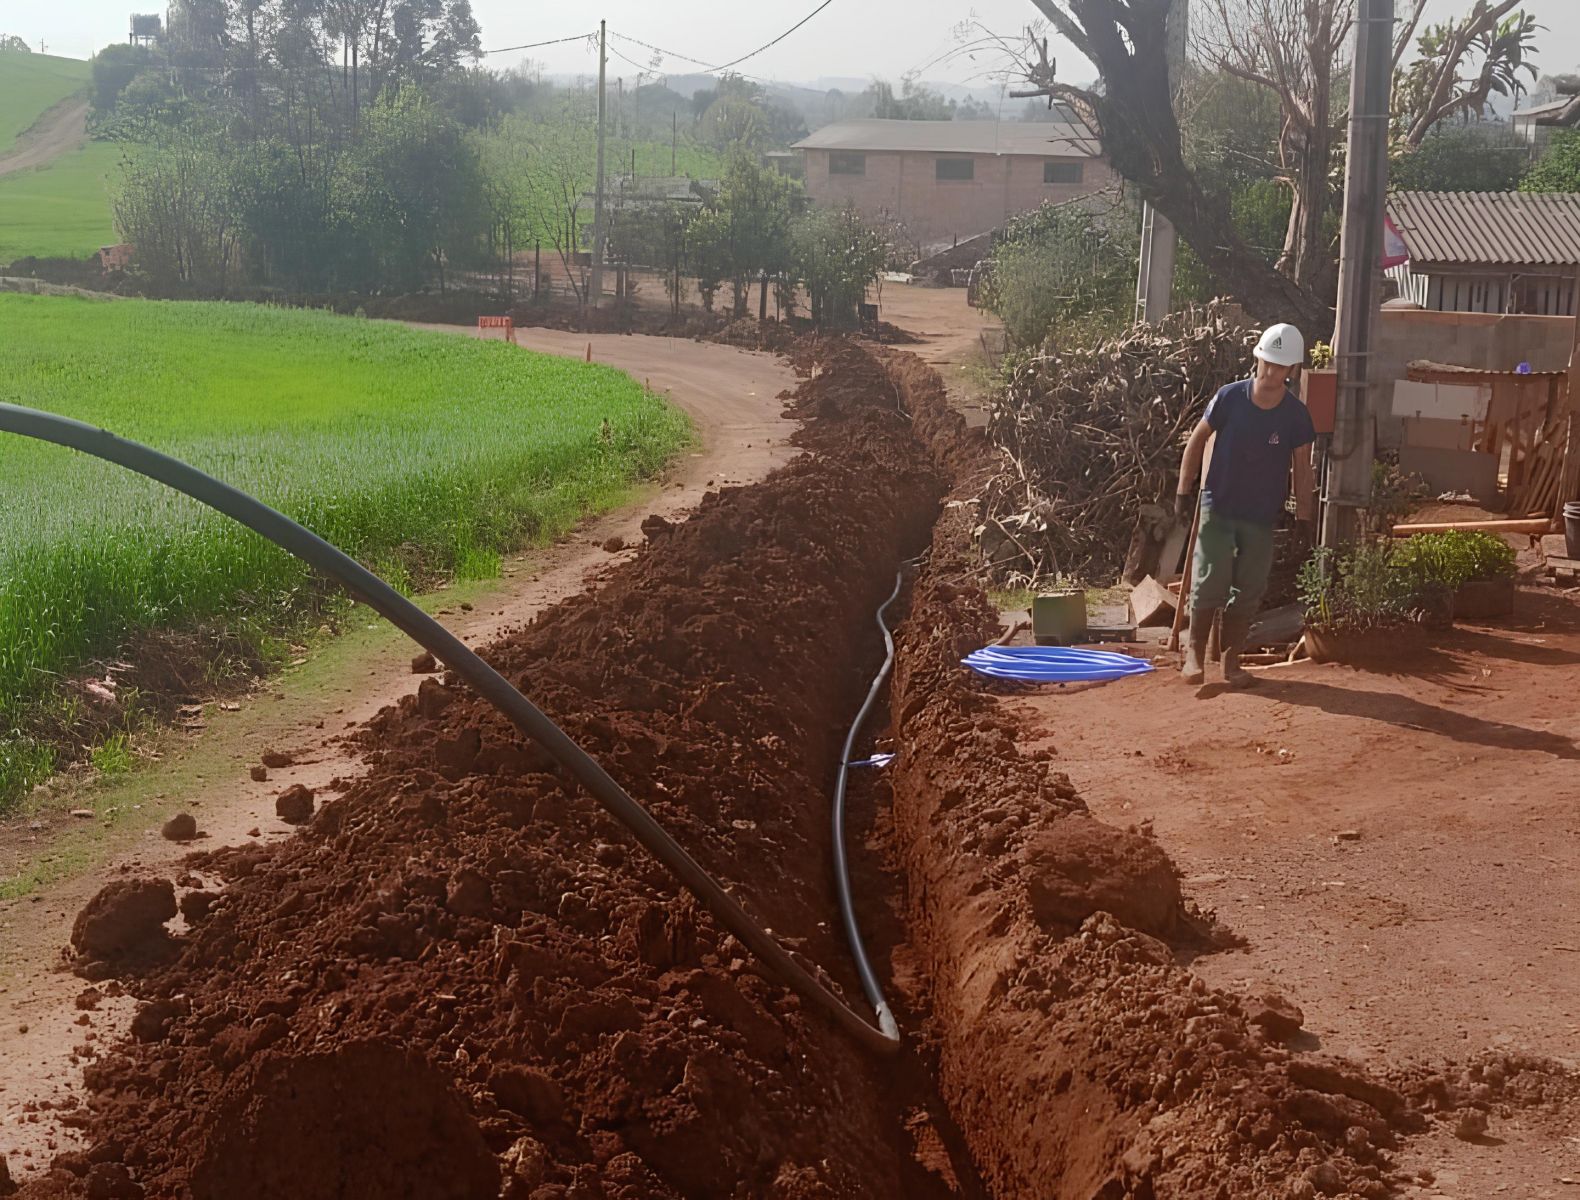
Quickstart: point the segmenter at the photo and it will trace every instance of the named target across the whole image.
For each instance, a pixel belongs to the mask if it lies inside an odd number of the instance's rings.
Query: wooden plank
[[[1178,603],[1177,597],[1154,577],[1148,575],[1131,591],[1130,602],[1131,619],[1137,627],[1171,626]]]
[[[1546,533],[1549,526],[1548,518],[1533,519],[1489,520],[1453,522],[1406,523],[1393,525],[1392,531],[1393,537],[1406,537],[1424,533],[1435,533],[1459,530],[1480,530],[1488,532],[1539,535]]]

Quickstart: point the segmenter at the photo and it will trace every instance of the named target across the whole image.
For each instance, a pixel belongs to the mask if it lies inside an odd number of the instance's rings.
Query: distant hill
[[[91,79],[90,64],[86,61],[18,51],[0,51],[0,155],[7,153],[14,145],[18,136],[32,126],[42,114],[65,99],[87,87]]]

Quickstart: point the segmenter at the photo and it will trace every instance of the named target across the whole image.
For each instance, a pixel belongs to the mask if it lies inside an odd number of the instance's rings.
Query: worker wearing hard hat
[[[1221,645],[1224,679],[1231,687],[1244,687],[1254,682],[1238,662],[1267,585],[1273,559],[1274,530],[1285,510],[1293,464],[1297,519],[1309,546],[1315,499],[1310,453],[1296,453],[1314,442],[1313,423],[1305,406],[1288,388],[1305,355],[1304,338],[1293,325],[1279,324],[1266,329],[1255,350],[1256,365],[1253,377],[1226,386],[1218,392],[1188,440],[1180,471],[1175,513],[1189,521],[1195,487],[1209,439],[1215,438],[1202,494],[1191,577],[1189,647],[1181,675],[1188,684],[1203,683],[1208,638],[1217,613],[1222,610]]]

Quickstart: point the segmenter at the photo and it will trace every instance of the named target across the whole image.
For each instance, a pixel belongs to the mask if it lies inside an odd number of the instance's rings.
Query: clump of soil
[[[315,807],[315,793],[303,784],[294,784],[287,788],[277,797],[275,807],[277,816],[283,821],[290,824],[304,824],[312,818]]]
[[[116,880],[103,887],[79,913],[73,925],[70,944],[79,954],[90,960],[109,960],[139,947],[163,934],[164,923],[176,915],[177,907],[173,885],[169,880],[142,878]]]
[[[498,1195],[500,1167],[453,1082],[420,1058],[378,1041],[363,1041],[319,1053],[299,1054],[267,1052],[232,1077],[200,1122],[193,1140],[203,1148],[190,1176],[193,1200],[275,1200],[336,1200],[349,1196],[409,1197],[413,1200],[467,1200]]]
[[[384,1108],[413,1160],[459,1138],[455,1178],[472,1179],[471,1121],[512,1196],[600,1195],[615,1200],[709,1196],[926,1198],[954,1191],[917,1162],[916,1112],[932,1103],[773,980],[547,757],[471,693],[447,677],[381,714],[363,733],[369,772],[287,841],[196,856],[194,867],[229,882],[184,940],[178,961],[131,981],[154,1015],[149,1039],[120,1046],[89,1071],[91,1153],[128,1171],[148,1195],[249,1193],[248,1170],[281,1195],[386,1196],[388,1176],[356,1177],[332,1128],[309,1130],[272,1098],[305,1088],[309,1114],[363,1102],[349,1124],[382,1149]],[[487,656],[623,782],[750,911],[860,1003],[830,896],[825,786],[844,732],[882,651],[870,624],[900,558],[924,546],[944,484],[906,418],[882,405],[882,369],[864,350],[833,349],[875,399],[804,431],[810,451],[759,485],[710,493],[690,521],[667,528],[645,553],[619,565],[596,593],[569,600],[487,650]],[[398,1045],[424,1073],[412,1087],[378,1085],[359,1098],[337,1094],[327,1051],[358,1039]],[[81,1183],[62,1162],[35,1194]]]
[[[197,820],[189,813],[179,813],[166,820],[161,829],[161,835],[168,840],[180,842],[190,841],[198,836]]]
[[[1107,912],[1130,928],[1165,938],[1175,933],[1183,909],[1177,870],[1155,841],[1092,819],[1074,817],[1032,835],[1022,848],[1021,867],[1027,880],[1028,899],[1034,919],[1047,930],[1069,934],[1097,912]]]

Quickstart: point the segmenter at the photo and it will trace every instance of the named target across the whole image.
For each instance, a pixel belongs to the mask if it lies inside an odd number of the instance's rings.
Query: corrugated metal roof
[[[1389,197],[1388,209],[1408,248],[1414,265],[1427,263],[1485,266],[1580,266],[1580,193],[1398,192]]]
[[[967,154],[1001,154],[1076,157],[1095,157],[1101,152],[1097,142],[1083,126],[1056,122],[974,121],[873,119],[846,120],[822,127],[795,145],[797,149],[868,151],[906,151]]]

